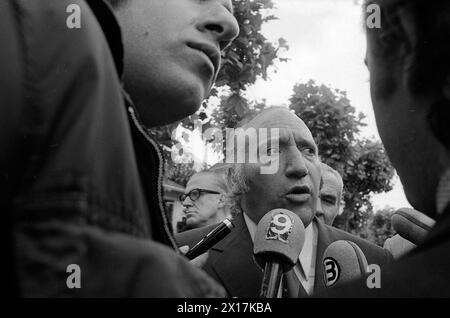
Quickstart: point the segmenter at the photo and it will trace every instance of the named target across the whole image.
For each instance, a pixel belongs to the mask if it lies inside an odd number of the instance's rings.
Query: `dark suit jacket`
[[[425,242],[399,261],[389,265],[381,274],[381,289],[368,289],[364,280],[356,281],[344,287],[334,290],[330,290],[320,295],[322,297],[450,297],[450,205],[437,221],[436,225],[430,232]]]
[[[231,233],[211,249],[209,257],[204,267],[205,271],[225,287],[229,296],[236,297],[255,298],[259,296],[263,273],[253,260],[253,243],[242,215],[238,215],[233,222],[235,227]],[[317,219],[314,219],[318,229],[318,235],[315,278],[314,293],[319,292],[326,288],[322,278],[323,274],[321,263],[322,257],[325,250],[332,242],[339,240],[348,240],[357,244],[365,254],[369,264],[376,263],[383,267],[392,260],[392,256],[388,251],[343,231],[326,225]],[[200,239],[215,227],[216,225],[184,232],[175,236],[179,246],[189,245],[191,247],[197,243]],[[300,285],[300,295],[307,295]]]

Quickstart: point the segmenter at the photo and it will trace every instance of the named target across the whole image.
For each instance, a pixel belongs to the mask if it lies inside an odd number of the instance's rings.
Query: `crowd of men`
[[[239,30],[231,0],[192,1],[188,0],[2,0],[0,4],[0,36],[6,44],[0,51],[1,74],[0,79],[0,206],[5,215],[4,249],[6,256],[7,290],[18,296],[142,297],[258,297],[262,273],[253,260],[253,240],[257,224],[268,211],[281,207],[295,213],[305,226],[305,243],[294,268],[287,274],[279,295],[283,297],[352,297],[449,296],[450,202],[450,45],[450,3],[446,0],[427,1],[369,0],[363,5],[378,4],[382,11],[382,28],[367,28],[367,64],[371,77],[372,100],[379,132],[388,154],[400,177],[408,199],[414,208],[437,221],[426,238],[417,248],[395,260],[391,252],[330,226],[340,208],[343,185],[339,174],[321,163],[317,145],[309,129],[302,120],[285,108],[269,108],[244,124],[242,128],[279,129],[278,149],[264,149],[276,154],[278,169],[274,174],[260,174],[263,163],[248,162],[231,164],[226,175],[226,190],[223,180],[210,172],[201,173],[190,180],[182,199],[186,209],[186,224],[193,229],[174,236],[162,201],[163,157],[156,142],[147,134],[146,128],[172,123],[194,113],[208,95],[220,69],[222,51],[237,37]],[[335,289],[327,289],[322,278],[324,269],[319,263],[326,248],[337,240],[351,241],[361,249],[370,264],[379,264],[382,274],[382,288],[368,289],[364,278]],[[178,247],[195,245],[227,213],[232,213],[235,229],[212,248],[202,262],[188,261]],[[72,29],[66,26],[67,7],[74,4],[82,8],[82,28]],[[82,269],[82,288],[67,288],[67,269],[73,263]]]

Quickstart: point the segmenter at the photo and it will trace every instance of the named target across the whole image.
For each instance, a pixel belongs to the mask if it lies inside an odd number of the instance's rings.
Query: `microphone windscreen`
[[[425,238],[435,223],[435,221],[424,214],[413,209],[407,208],[403,208],[396,211],[391,218],[391,222],[394,229],[400,236],[417,245],[422,244]]]
[[[324,253],[322,261],[325,287],[329,288],[334,286],[338,286],[359,278],[365,275],[368,265],[366,257],[361,250],[355,243],[349,241],[342,240],[334,242],[328,246]]]
[[[255,259],[262,269],[266,262],[278,262],[283,265],[283,271],[289,271],[297,262],[305,240],[305,229],[302,221],[296,214],[288,210],[282,209],[275,209],[267,213],[259,222],[255,236],[254,243],[254,251]]]

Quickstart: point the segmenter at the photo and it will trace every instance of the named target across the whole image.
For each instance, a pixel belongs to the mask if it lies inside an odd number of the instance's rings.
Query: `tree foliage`
[[[391,222],[391,218],[396,209],[386,207],[383,209],[376,212],[378,213],[370,213],[366,230],[364,231],[362,236],[367,239],[376,244],[382,247],[387,239],[391,237],[396,234]]]
[[[193,163],[187,163],[185,164],[179,164],[173,165],[167,169],[167,175],[166,173],[167,178],[184,187],[195,172],[193,168]]]
[[[284,62],[287,60],[280,57],[280,50],[289,50],[286,40],[279,38],[277,46],[267,40],[261,32],[262,25],[277,18],[267,12],[274,8],[272,0],[233,0],[235,11],[235,15],[240,27],[240,33],[238,37],[227,50],[222,69],[217,81],[216,86],[220,87],[225,86],[230,89],[228,95],[222,97],[220,105],[213,114],[214,122],[223,127],[235,128],[236,124],[253,111],[255,104],[249,102],[243,95],[249,85],[254,84],[258,78],[262,78],[266,80],[268,76],[268,70],[279,62]]]
[[[331,89],[324,85],[318,85],[312,80],[304,84],[297,84],[294,88],[294,92],[290,100],[290,107],[306,124],[310,129],[319,147],[319,151],[322,161],[334,168],[343,176],[344,184],[344,196],[345,206],[344,213],[336,219],[335,225],[347,231],[357,234],[367,225],[368,218],[372,212],[371,195],[392,190],[392,178],[394,174],[394,169],[390,163],[381,142],[360,137],[360,130],[364,125],[363,120],[365,116],[361,112],[357,114],[355,109],[351,104],[344,91]]]

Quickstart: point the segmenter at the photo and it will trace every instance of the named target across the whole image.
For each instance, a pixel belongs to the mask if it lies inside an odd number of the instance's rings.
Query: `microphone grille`
[[[340,285],[361,277],[365,275],[368,265],[367,260],[361,249],[355,243],[348,241],[341,240],[334,242],[328,246],[324,253],[322,262],[323,268],[323,275],[325,286],[328,288],[338,285]]]
[[[255,236],[254,245],[254,250],[255,258],[260,266],[263,267],[265,262],[269,260],[276,260],[286,266],[286,270],[296,264],[304,243],[305,237],[305,231],[304,226],[300,218],[294,213],[288,210],[282,209],[275,209],[267,213],[259,222]]]

